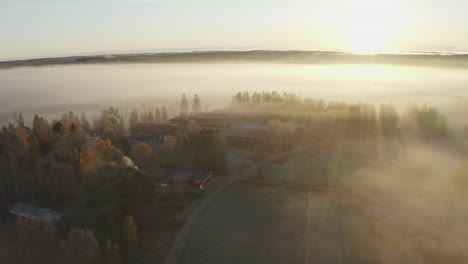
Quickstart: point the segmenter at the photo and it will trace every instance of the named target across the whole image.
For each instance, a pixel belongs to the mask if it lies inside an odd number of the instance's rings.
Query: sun
[[[349,4],[345,5],[340,16],[341,38],[341,44],[345,46],[347,50],[365,54],[371,54],[390,49],[390,42],[398,28],[398,22],[395,16],[395,6],[386,5],[384,1],[360,0],[362,1],[349,1]]]

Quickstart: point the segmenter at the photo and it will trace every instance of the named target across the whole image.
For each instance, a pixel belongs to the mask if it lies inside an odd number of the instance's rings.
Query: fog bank
[[[203,101],[213,109],[226,105],[236,91],[273,91],[297,93],[305,97],[321,98],[328,100],[360,101],[380,103],[394,103],[402,107],[412,102],[432,104],[443,108],[447,111],[465,111],[468,77],[467,70],[398,66],[358,65],[315,65],[293,64],[116,64],[94,64],[92,65],[80,65],[14,68],[0,71],[0,113],[23,112],[35,112],[46,115],[70,110],[83,111],[98,109],[108,105],[143,104],[147,105],[176,104],[182,94],[186,93],[190,97],[194,94],[199,94]]]

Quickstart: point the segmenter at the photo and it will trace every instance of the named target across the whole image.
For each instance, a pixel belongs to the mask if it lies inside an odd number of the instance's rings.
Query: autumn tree
[[[138,244],[137,227],[135,223],[134,218],[131,216],[126,216],[124,221],[123,228],[123,240],[125,247],[127,255],[131,255]]]
[[[84,150],[80,156],[80,167],[82,172],[86,174],[93,173],[97,170],[101,168],[114,168],[118,166],[122,161],[123,155],[122,151],[114,146],[110,140],[100,140],[97,142],[90,142],[86,145]]]

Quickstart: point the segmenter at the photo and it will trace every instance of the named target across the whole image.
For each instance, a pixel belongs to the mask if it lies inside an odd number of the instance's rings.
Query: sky
[[[177,50],[234,50],[257,49],[286,50],[341,50],[367,52],[384,51],[435,51],[468,52],[468,15],[468,1],[464,0],[278,0],[0,0],[0,60],[102,53]]]

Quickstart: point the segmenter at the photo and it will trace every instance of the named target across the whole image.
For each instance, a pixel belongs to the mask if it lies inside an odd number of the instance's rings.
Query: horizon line
[[[241,48],[233,49],[219,48],[213,47],[215,48],[177,48],[155,49],[132,50],[120,51],[112,51],[90,52],[44,56],[36,56],[12,58],[0,58],[0,63],[14,62],[34,60],[67,58],[78,57],[106,56],[119,55],[153,54],[203,52],[246,52],[259,51],[282,52],[331,52],[345,53],[365,56],[380,55],[466,55],[468,52],[446,51],[435,51],[413,50],[392,50],[370,51],[348,50],[339,50],[313,49],[309,50],[303,49],[281,49]]]

